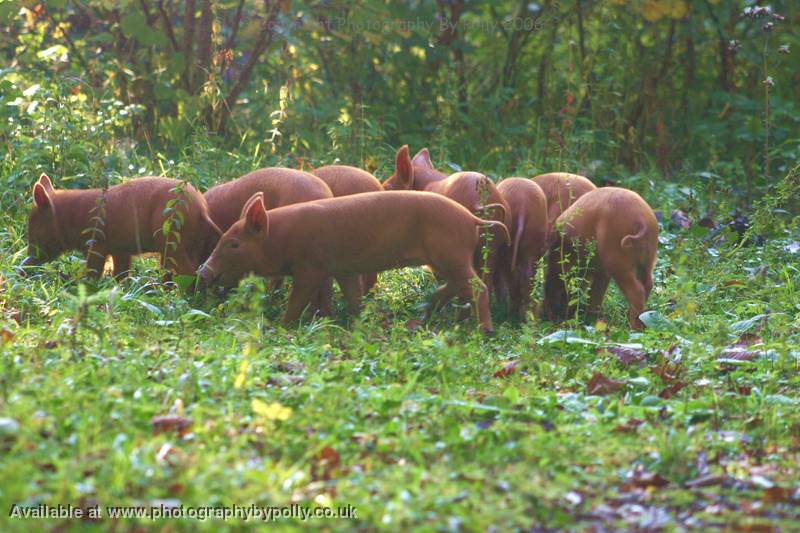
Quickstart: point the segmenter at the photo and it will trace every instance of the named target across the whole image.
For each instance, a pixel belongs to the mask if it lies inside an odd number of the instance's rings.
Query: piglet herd
[[[397,151],[394,174],[382,183],[365,170],[343,165],[323,166],[309,173],[286,168],[264,168],[211,188],[203,195],[188,183],[166,178],[143,177],[103,189],[57,190],[44,173],[33,186],[33,203],[28,222],[28,256],[23,267],[51,260],[67,250],[84,250],[89,274],[99,277],[110,255],[115,277],[124,277],[130,268],[132,256],[144,253],[160,253],[162,267],[179,275],[197,275],[202,287],[218,284],[230,288],[251,273],[270,278],[277,287],[285,276],[293,279],[283,321],[294,324],[304,313],[331,315],[334,279],[351,313],[359,312],[362,297],[374,287],[379,272],[403,267],[427,265],[441,283],[430,303],[428,314],[455,298],[474,307],[481,330],[493,332],[489,301],[492,294],[512,315],[523,319],[532,308],[531,295],[538,263],[547,256],[542,316],[553,321],[573,317],[576,310],[567,288],[571,276],[588,285],[587,317],[596,317],[612,278],[628,301],[630,327],[643,328],[640,316],[653,285],[652,274],[657,253],[658,227],[653,210],[637,193],[617,187],[596,188],[586,177],[566,173],[547,173],[532,178],[510,177],[496,184],[478,172],[459,172],[448,176],[434,168],[427,148],[410,157],[407,145]]]

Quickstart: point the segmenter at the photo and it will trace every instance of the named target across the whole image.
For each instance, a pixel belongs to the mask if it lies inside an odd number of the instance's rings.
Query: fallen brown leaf
[[[792,498],[792,491],[788,488],[775,485],[764,490],[762,500],[766,503],[782,503],[790,501]]]
[[[643,351],[632,348],[619,346],[610,346],[605,348],[606,351],[615,355],[620,362],[624,365],[629,365],[635,363],[641,363],[647,360],[646,354]]]
[[[626,382],[611,379],[599,372],[595,371],[592,376],[587,385],[587,394],[594,395],[606,395],[618,391]]]
[[[192,419],[176,415],[167,415],[165,416],[159,416],[151,418],[151,424],[155,434],[175,431],[180,435],[184,435],[193,422]]]
[[[291,373],[299,373],[304,370],[304,366],[301,362],[295,361],[281,361],[276,364],[276,369],[284,372]]]
[[[622,424],[617,425],[612,431],[616,433],[628,433],[635,432],[639,426],[645,422],[643,420],[632,418],[630,418]]]
[[[660,392],[658,396],[663,399],[668,399],[685,387],[687,383],[681,382],[676,382],[670,385],[669,385]]]
[[[314,480],[324,480],[326,481],[331,479],[340,465],[341,461],[340,456],[336,450],[329,446],[325,446],[317,455],[317,462],[313,463],[311,467],[311,475]]]
[[[677,381],[685,371],[685,368],[678,364],[671,365],[667,363],[663,363],[659,365],[655,365],[650,367],[651,372],[660,377],[664,382],[669,383]]]
[[[693,480],[686,482],[685,485],[688,488],[700,488],[718,485],[722,484],[729,479],[727,475],[713,474],[708,474],[699,477]]]
[[[406,323],[406,328],[409,332],[413,332],[423,325],[423,322],[417,319],[409,319]]]
[[[510,362],[505,365],[500,369],[492,375],[496,378],[504,378],[514,374],[517,370],[519,364],[519,360],[515,360]]]

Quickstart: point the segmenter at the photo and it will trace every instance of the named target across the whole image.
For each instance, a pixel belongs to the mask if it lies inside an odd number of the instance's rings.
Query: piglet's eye
[[[229,243],[229,248],[233,249],[237,249],[241,246],[240,245],[238,242],[234,241]]]

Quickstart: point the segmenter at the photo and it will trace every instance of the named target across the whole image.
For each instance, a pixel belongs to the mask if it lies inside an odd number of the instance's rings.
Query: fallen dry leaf
[[[665,388],[660,392],[658,396],[663,399],[668,399],[685,387],[687,383],[681,382],[675,382]]]
[[[165,416],[159,416],[151,418],[151,424],[155,434],[175,431],[180,435],[184,435],[193,422],[192,419],[176,415],[167,415]]]
[[[405,323],[407,331],[412,332],[416,331],[417,329],[423,325],[423,322],[417,319],[410,319]]]
[[[12,341],[14,337],[15,336],[13,332],[12,332],[6,328],[2,328],[1,330],[0,328],[0,335],[2,338],[4,344]]]
[[[317,455],[317,461],[311,465],[311,475],[314,480],[323,480],[328,481],[333,477],[341,462],[340,456],[336,450],[329,446],[325,446]]]
[[[686,488],[700,488],[718,485],[722,484],[730,478],[728,476],[719,474],[707,474],[685,483]]]
[[[663,477],[658,473],[654,473],[642,471],[632,479],[632,484],[637,487],[643,488],[652,487],[662,487],[668,485],[670,481]]]
[[[763,343],[762,337],[754,333],[747,332],[742,334],[741,334],[734,346],[737,347],[744,347],[749,346],[755,344],[759,344]]]
[[[496,378],[504,378],[509,376],[515,373],[519,364],[519,360],[515,360],[508,363],[492,375]]]
[[[276,369],[284,372],[291,373],[299,373],[304,370],[304,366],[301,362],[295,361],[281,361],[276,364]]]
[[[666,363],[661,363],[663,364],[651,366],[650,369],[653,373],[661,378],[664,382],[669,383],[677,381],[685,371],[685,368],[678,364],[671,365]]]
[[[680,228],[685,229],[689,229],[692,224],[690,220],[686,214],[682,211],[678,209],[674,209],[671,214],[671,219],[673,223]]]
[[[606,351],[615,355],[620,362],[624,365],[629,365],[635,363],[641,363],[647,360],[646,354],[643,351],[632,348],[619,346],[610,346],[605,348]]]
[[[639,419],[634,418],[630,418],[622,424],[616,426],[612,431],[616,433],[628,433],[635,432],[639,426],[645,422]]]
[[[606,395],[618,391],[626,382],[611,379],[599,372],[595,371],[592,376],[587,385],[587,394],[594,395]]]
[[[792,491],[788,488],[775,485],[765,489],[762,498],[765,503],[782,503],[791,501],[792,497]]]

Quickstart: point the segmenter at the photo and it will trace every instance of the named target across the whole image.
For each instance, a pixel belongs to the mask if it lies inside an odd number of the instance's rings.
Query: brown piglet
[[[378,192],[383,190],[380,181],[370,173],[366,171],[356,167],[344,165],[328,165],[317,168],[311,171],[311,173],[321,179],[330,189],[334,197],[339,197],[368,192]]]
[[[266,211],[262,198],[258,195],[249,206],[243,219],[234,224],[222,237],[210,257],[198,271],[205,285],[217,281],[225,286],[233,286],[242,277],[251,272],[264,276],[291,275],[294,281],[284,318],[287,324],[295,322],[327,277],[336,277],[351,311],[356,312],[360,307],[359,274],[426,264],[431,266],[444,283],[434,295],[432,309],[444,304],[455,296],[476,301],[480,327],[487,332],[493,331],[487,291],[472,266],[472,257],[479,238],[478,226],[487,225],[505,228],[502,223],[479,219],[457,203],[436,194],[413,192],[367,193],[303,203]]]
[[[378,192],[383,190],[380,181],[367,171],[352,166],[342,165],[328,165],[316,169],[310,172],[318,177],[328,185],[334,197],[348,196],[368,192]],[[362,291],[365,295],[373,288],[377,281],[377,273],[368,273],[361,276]]]
[[[234,180],[217,185],[209,189],[204,195],[209,207],[212,219],[223,232],[230,228],[240,217],[244,205],[255,193],[262,192],[264,196],[264,203],[267,209],[271,209],[302,202],[333,197],[331,191],[325,183],[314,175],[298,170],[280,167],[269,167],[253,171]]]
[[[447,176],[434,169],[426,149],[417,154],[412,161],[409,157],[408,147],[404,145],[396,153],[395,172],[383,184],[383,188],[388,191],[399,190],[415,190],[436,193],[451,199],[465,207],[475,215],[500,222],[507,227],[510,222],[506,202],[492,181],[484,175],[476,172],[460,172]],[[491,232],[491,240],[485,266],[483,260],[482,246],[475,250],[475,266],[480,271],[486,270],[489,276],[484,276],[484,281],[490,280],[495,268],[498,252],[503,243],[502,233],[496,226]]]
[[[590,281],[587,318],[597,317],[604,296],[611,278],[616,282],[629,304],[628,318],[631,329],[641,329],[643,325],[639,317],[645,308],[645,303],[653,287],[652,274],[657,254],[658,238],[658,225],[651,207],[635,192],[617,187],[603,187],[582,196],[559,216],[555,223],[557,234],[549,252],[559,257],[560,274],[549,281],[559,289],[553,293],[559,296],[551,300],[545,311],[551,319],[570,317],[575,314],[575,306],[570,304],[564,281],[565,277],[577,274]]]
[[[265,206],[269,209],[325,198],[331,198],[333,194],[326,184],[319,178],[307,172],[283,167],[268,167],[253,171],[234,180],[217,185],[208,190],[204,195],[208,203],[211,217],[224,233],[242,216],[245,205],[256,193],[262,192]],[[333,312],[332,291],[330,281],[317,299],[319,313],[328,317]],[[276,290],[283,285],[282,277],[275,277],[270,282],[271,289]],[[210,255],[216,243],[214,243],[203,253],[203,262]]]
[[[501,248],[494,280],[499,299],[506,303],[509,313],[517,317],[523,317],[530,308],[530,300],[533,281],[539,261],[547,249],[548,235],[547,202],[543,191],[535,182],[526,178],[513,177],[502,180],[497,187],[508,205],[511,222],[510,228],[513,246]]]
[[[107,256],[113,256],[114,276],[125,276],[130,269],[131,257],[145,252],[160,253],[163,266],[179,274],[194,275],[203,250],[220,237],[221,232],[211,219],[203,196],[188,183],[173,179],[158,177],[142,177],[103,189],[71,190],[56,190],[47,176],[43,173],[33,188],[33,204],[28,222],[28,240],[29,256],[23,264],[33,264],[54,259],[65,251],[73,249],[85,250],[89,274],[95,276],[101,275]]]
[[[560,214],[575,202],[579,197],[597,188],[589,179],[584,176],[562,172],[552,172],[538,175],[531,178],[543,190],[548,206],[548,220],[552,225]]]

